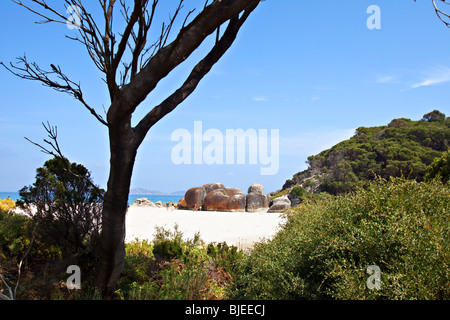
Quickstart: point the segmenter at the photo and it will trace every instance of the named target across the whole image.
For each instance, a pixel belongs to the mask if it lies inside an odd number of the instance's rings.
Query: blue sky
[[[308,157],[352,136],[356,127],[385,125],[392,119],[402,117],[418,120],[427,112],[437,109],[449,116],[450,62],[450,31],[436,17],[430,0],[369,0],[322,1],[268,0],[261,3],[245,24],[233,46],[188,99],[174,111],[155,125],[138,151],[131,188],[144,188],[169,192],[220,181],[227,186],[246,189],[253,183],[262,183],[268,192],[280,189],[284,182],[297,172],[306,169],[305,161]],[[23,138],[40,142],[47,137],[41,123],[47,121],[58,127],[59,142],[64,153],[74,162],[82,163],[91,171],[96,183],[104,187],[108,178],[109,160],[107,129],[96,121],[81,104],[69,96],[42,86],[38,83],[17,78],[0,68],[0,191],[15,191],[34,182],[35,170],[49,158]],[[64,34],[74,34],[63,25],[50,24],[40,25],[34,23],[38,18],[10,1],[2,0],[0,6],[1,47],[0,60],[7,63],[24,54],[45,69],[52,63],[59,66],[76,82],[80,82],[86,99],[102,114],[103,107],[108,107],[108,95],[100,75],[81,45],[65,38]],[[277,175],[261,176],[260,165],[174,165],[171,159],[171,151],[177,143],[171,140],[171,133],[180,128],[193,132],[194,121],[202,121],[203,129],[217,129],[224,133],[229,129],[278,129],[280,134],[280,166]],[[184,80],[193,62],[204,54],[211,44],[211,39],[171,76],[162,81],[137,112],[133,119],[138,119],[170,93]],[[381,30],[371,30],[366,26],[369,5],[377,5],[381,11]],[[171,9],[162,5],[158,14],[166,19]],[[204,1],[186,0],[187,10]]]

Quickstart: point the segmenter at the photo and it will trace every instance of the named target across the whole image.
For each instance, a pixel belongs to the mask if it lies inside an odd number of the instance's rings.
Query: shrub
[[[115,291],[117,296],[122,299],[139,300],[166,300],[219,299],[225,296],[225,288],[232,279],[229,275],[219,264],[219,260],[225,265],[225,261],[229,262],[235,252],[234,247],[230,248],[225,244],[205,246],[201,245],[200,235],[196,234],[193,239],[184,239],[183,234],[175,224],[173,231],[157,226],[153,242],[141,241],[136,241],[126,244],[126,252],[124,268],[120,282]]]
[[[292,190],[291,189],[290,196],[300,198],[305,194],[305,192],[303,188],[299,186],[295,186]]]
[[[183,251],[180,243],[173,241],[163,241],[156,243],[153,249],[153,254],[158,257],[162,259],[165,259],[170,260],[182,256]]]
[[[16,214],[12,212],[0,209],[0,262],[2,259],[13,260],[17,260],[26,250],[27,246],[30,242],[30,231],[29,225],[30,219],[25,216]]]
[[[273,240],[259,243],[251,253],[242,260],[232,294],[232,298],[258,299],[450,299],[450,226],[449,212],[450,208],[449,185],[436,181],[424,183],[396,178],[389,181],[382,180],[371,182],[366,189],[360,189],[354,193],[331,198],[326,201],[306,202],[287,213],[287,222]],[[381,290],[369,290],[366,286],[367,277],[366,270],[369,265],[377,265],[381,270]]]
[[[6,211],[14,209],[16,206],[15,201],[11,199],[7,198],[9,199],[0,199],[0,210]]]
[[[441,157],[435,159],[432,164],[428,166],[428,170],[425,176],[426,181],[427,180],[431,180],[436,178],[440,178],[443,183],[445,183],[449,180],[450,176],[450,154],[449,152],[445,152]]]
[[[102,190],[94,187],[88,170],[82,165],[70,162],[66,159],[56,157],[45,162],[44,166],[37,169],[36,180],[32,186],[25,187],[19,191],[22,199],[18,204],[29,211],[32,207],[36,211],[31,215],[36,224],[36,233],[42,242],[52,245],[57,245],[67,254],[74,254],[82,252],[94,252],[98,242],[101,224]]]
[[[217,244],[211,243],[207,246],[207,254],[214,259],[215,262],[218,267],[222,268],[225,272],[229,273],[232,278],[234,278],[236,274],[237,270],[236,271],[237,265],[244,255],[243,251],[238,249],[236,246],[228,246],[225,241]]]

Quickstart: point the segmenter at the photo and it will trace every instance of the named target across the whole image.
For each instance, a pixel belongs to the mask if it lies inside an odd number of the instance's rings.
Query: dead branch
[[[37,81],[41,82],[44,86],[49,87],[57,91],[67,93],[82,103],[98,121],[104,125],[108,126],[107,122],[91,107],[88,104],[84,99],[80,84],[78,84],[72,81],[64,74],[59,66],[51,65],[52,71],[46,71],[41,68],[35,63],[29,63],[26,56],[17,58],[18,62],[16,65],[10,63],[10,67],[6,66],[2,61],[0,64],[10,72],[16,76],[23,79]],[[56,76],[56,80],[52,79]]]
[[[63,154],[60,148],[57,138],[58,138],[57,127],[55,126],[51,126],[49,122],[47,122],[47,125],[43,123],[42,124],[48,135],[49,140],[45,139],[43,141],[51,147],[46,147],[29,139],[29,138],[25,137],[25,139],[34,145],[40,148],[43,153],[50,155],[54,157],[63,159],[67,159]],[[97,192],[100,198],[104,200],[103,194],[101,189],[97,186],[89,179],[87,177],[81,176],[73,172],[70,167],[70,164],[67,160],[67,166],[64,170],[72,175],[77,178],[81,179],[85,179]]]
[[[440,9],[436,3],[436,0],[432,0],[433,5],[436,13],[439,19],[449,28],[450,28],[450,14],[447,13]],[[446,5],[450,5],[450,2],[447,2],[447,0],[439,0],[442,4]]]
[[[8,290],[9,292],[9,297],[1,293],[0,294],[0,300],[14,300],[14,296],[11,288],[7,283],[6,281],[0,273],[0,277],[2,281]]]
[[[17,297],[17,289],[19,286],[21,275],[21,270],[23,262],[27,256],[30,252],[35,239],[35,232],[33,232],[32,238],[26,252],[25,253],[20,261],[18,265],[18,274],[16,283],[14,291],[14,297]]]

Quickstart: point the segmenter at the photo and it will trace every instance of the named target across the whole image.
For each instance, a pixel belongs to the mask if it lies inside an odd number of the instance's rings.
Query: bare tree
[[[436,14],[441,21],[449,28],[450,28],[450,4],[449,0],[431,0]],[[447,7],[447,12],[441,8]],[[440,2],[441,4],[442,5],[438,5],[436,1]],[[417,0],[413,1],[417,2]]]
[[[442,6],[438,6],[436,3],[436,0],[432,0],[433,5],[436,13],[438,17],[446,26],[450,28],[450,14],[443,11],[442,7],[446,6],[447,8],[447,12],[450,12],[450,6],[449,8],[450,2],[447,0],[439,0],[442,4]]]
[[[176,20],[182,12],[184,1],[179,0],[178,5],[168,21],[158,28],[156,40],[151,41],[150,34],[159,0],[97,0],[101,10],[101,18],[94,18],[87,6],[88,2],[81,0],[64,0],[65,10],[75,10],[78,18],[71,22],[77,29],[76,36],[65,36],[84,45],[95,66],[104,74],[104,80],[109,90],[110,104],[104,119],[84,98],[80,84],[70,79],[59,66],[51,65],[51,70],[44,70],[35,63],[30,63],[25,56],[20,58],[17,64],[2,65],[19,77],[40,82],[46,86],[74,97],[109,131],[110,157],[110,170],[102,215],[101,260],[97,277],[97,285],[105,294],[109,287],[120,275],[124,259],[125,217],[132,173],[137,151],[151,127],[178,106],[194,91],[201,80],[232,45],[241,27],[261,0],[213,0],[210,4],[207,0],[200,12],[194,17],[195,9],[185,13],[183,23],[176,37],[169,43],[170,36]],[[190,56],[193,51],[201,45],[206,38],[217,32],[215,42],[208,54],[196,64],[183,84],[160,104],[149,109],[148,113],[133,127],[131,123],[132,115],[158,83]],[[24,3],[20,0],[11,0],[44,19],[38,23],[56,23],[67,24],[67,15],[43,0],[30,0]],[[120,33],[115,31],[113,21],[117,14],[117,7],[126,25]],[[226,26],[225,30],[219,31],[222,25]]]

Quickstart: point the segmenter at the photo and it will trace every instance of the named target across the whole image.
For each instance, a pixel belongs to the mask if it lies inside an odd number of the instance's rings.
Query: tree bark
[[[110,172],[107,187],[107,191],[104,198],[102,217],[102,228],[100,246],[100,262],[99,271],[97,277],[97,285],[101,292],[105,295],[109,294],[108,290],[113,283],[119,278],[123,265],[125,253],[125,222],[128,203],[128,198],[133,168],[138,147],[135,142],[135,135],[128,121],[126,125],[110,127],[109,132],[111,159],[110,157]]]

